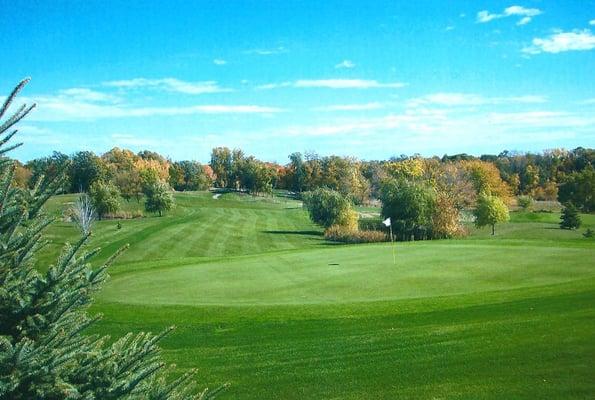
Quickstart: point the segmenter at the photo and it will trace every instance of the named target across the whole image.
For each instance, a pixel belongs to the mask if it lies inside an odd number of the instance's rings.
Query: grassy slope
[[[223,398],[348,398],[489,399],[510,398],[589,398],[594,394],[595,324],[595,241],[581,238],[580,232],[557,230],[558,214],[515,213],[510,224],[497,227],[497,237],[490,237],[488,229],[476,231],[466,240],[397,244],[397,264],[393,266],[390,245],[330,246],[323,243],[316,227],[312,226],[293,202],[251,201],[228,193],[216,201],[206,194],[177,195],[178,208],[166,217],[124,222],[122,230],[116,230],[114,221],[99,222],[92,244],[105,246],[102,258],[127,241],[132,247],[112,270],[112,280],[100,295],[94,310],[106,314],[97,331],[117,335],[133,330],[159,330],[174,323],[178,328],[164,343],[166,357],[183,369],[199,366],[199,377],[210,387],[229,380],[233,386]],[[69,224],[57,223],[50,230],[56,243],[48,252],[48,260],[63,240],[77,237]],[[595,226],[594,216],[583,216],[586,226]],[[66,199],[55,199],[54,210]]]

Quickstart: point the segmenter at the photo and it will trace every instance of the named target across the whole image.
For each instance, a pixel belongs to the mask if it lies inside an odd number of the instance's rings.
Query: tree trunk
[[[492,224],[492,235],[495,235],[495,224]]]

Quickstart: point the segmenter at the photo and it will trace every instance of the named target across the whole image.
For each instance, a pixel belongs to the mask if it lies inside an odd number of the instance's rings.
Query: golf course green
[[[595,215],[582,215],[583,227],[579,230],[559,230],[559,212],[513,212],[510,223],[496,226],[496,235],[492,237],[490,228],[472,229],[469,237],[462,239],[385,244],[341,245],[325,242],[321,229],[310,222],[300,203],[283,197],[259,198],[230,193],[215,197],[210,192],[176,193],[176,208],[163,217],[149,216],[128,221],[97,221],[89,248],[102,247],[95,260],[98,265],[126,243],[131,246],[110,269],[111,278],[99,294],[90,312],[104,314],[94,333],[121,335],[132,330],[158,332],[174,324],[177,329],[162,342],[164,355],[180,372],[197,367],[200,386],[215,387],[227,382],[232,385],[220,398],[226,399],[588,399],[595,394],[595,239],[581,236],[587,228],[595,228]],[[74,225],[59,218],[75,195],[52,197],[47,211],[58,218],[46,232],[50,242],[38,266],[52,264],[64,243],[78,240]],[[125,208],[142,208],[132,200]]]

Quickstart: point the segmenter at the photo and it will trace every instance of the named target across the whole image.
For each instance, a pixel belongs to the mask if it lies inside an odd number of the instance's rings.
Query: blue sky
[[[595,147],[595,0],[557,1],[276,1],[18,1],[0,0],[0,55],[0,93],[7,93],[22,77],[29,76],[33,79],[21,95],[20,102],[36,102],[39,106],[20,126],[23,147],[14,153],[21,161],[49,154],[54,150],[70,153],[79,150],[107,151],[114,146],[155,150],[174,159],[208,160],[212,146],[239,147],[261,159],[285,163],[290,152],[303,151],[354,156],[364,159],[384,159],[398,154],[495,153],[505,150],[537,151],[557,147]]]

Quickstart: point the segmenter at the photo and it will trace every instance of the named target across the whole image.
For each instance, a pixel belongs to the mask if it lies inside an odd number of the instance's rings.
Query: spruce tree
[[[581,224],[581,220],[579,215],[578,210],[573,203],[567,203],[563,209],[560,219],[561,219],[560,226],[561,229],[575,229],[579,228]]]
[[[97,250],[84,250],[90,234],[84,235],[76,244],[66,246],[55,264],[38,270],[35,266],[35,256],[42,250],[44,229],[52,222],[43,214],[43,204],[63,183],[60,178],[42,178],[32,190],[19,189],[13,186],[15,164],[5,155],[20,145],[9,143],[17,131],[13,127],[35,107],[23,105],[0,126],[0,399],[26,400],[35,399],[127,399],[202,399],[213,397],[220,389],[193,395],[192,371],[173,381],[165,381],[166,368],[159,354],[158,342],[170,332],[170,328],[157,335],[147,333],[129,334],[115,341],[109,341],[108,337],[83,333],[87,328],[98,321],[99,316],[89,316],[86,311],[91,302],[91,297],[102,285],[107,277],[106,270],[115,256],[99,268],[91,268],[89,262]],[[29,80],[23,80],[10,94],[0,109],[0,121],[17,94]]]

